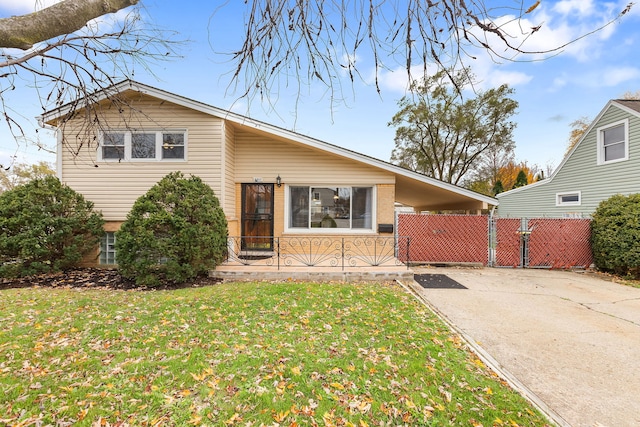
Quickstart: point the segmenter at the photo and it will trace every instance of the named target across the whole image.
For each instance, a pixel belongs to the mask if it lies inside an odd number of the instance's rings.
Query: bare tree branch
[[[43,112],[68,104],[85,114],[86,124],[72,141],[61,141],[65,148],[76,154],[82,149],[94,149],[98,146],[92,135],[104,124],[97,109],[95,93],[107,88],[126,78],[133,78],[137,70],[141,69],[153,75],[153,67],[156,62],[176,58],[175,46],[182,43],[174,40],[174,33],[157,29],[143,22],[138,10],[134,8],[123,16],[112,15],[114,19],[103,19],[86,22],[80,30],[66,34],[70,27],[59,27],[57,31],[62,35],[36,44],[26,51],[0,47],[0,121],[4,121],[18,144],[26,137],[25,126],[28,119],[22,117],[11,108],[11,93],[17,86],[30,87],[37,92]],[[112,11],[116,8],[138,3],[138,0],[96,1],[65,0],[57,5],[80,7],[84,4],[92,4],[83,20],[103,11]],[[66,9],[57,9],[53,6],[23,17],[28,20],[36,16],[40,19],[50,18],[48,25],[55,26],[69,14],[74,15]],[[37,141],[30,141],[40,149],[45,148]],[[61,10],[66,10],[63,15],[55,16]],[[0,19],[0,28],[4,22]],[[59,126],[65,126],[64,120]],[[99,9],[97,3],[103,4]]]
[[[555,54],[572,43],[609,25],[628,13],[633,3],[629,4],[609,22],[567,43],[545,51],[527,51],[522,44],[540,30],[542,23],[525,28],[521,23],[540,5],[539,1],[519,0],[498,2],[487,0],[334,0],[330,1],[310,0],[262,0],[249,2],[250,10],[247,14],[243,43],[237,49],[227,53],[234,64],[229,90],[239,90],[240,97],[266,96],[276,80],[282,78],[309,87],[318,83],[326,86],[333,99],[340,99],[344,74],[353,82],[355,76],[360,76],[361,58],[372,58],[373,63],[365,64],[374,70],[373,85],[380,92],[380,70],[403,67],[410,83],[426,76],[428,66],[441,71],[465,68],[465,59],[473,57],[473,53],[479,49],[486,51],[494,58],[511,61],[520,55]],[[520,23],[518,34],[509,34],[514,23]],[[455,78],[450,73],[449,80],[455,84]],[[415,75],[419,68],[423,69],[421,75]],[[503,20],[508,16],[512,17],[507,23]],[[215,49],[215,41],[212,37],[211,44]]]

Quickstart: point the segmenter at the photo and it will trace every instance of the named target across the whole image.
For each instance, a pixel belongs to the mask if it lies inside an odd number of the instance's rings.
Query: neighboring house
[[[100,127],[88,128],[82,109],[75,110],[76,102],[48,112],[40,118],[43,124],[58,131],[57,171],[62,181],[95,203],[95,209],[102,212],[106,221],[104,239],[98,263],[109,264],[114,262],[113,239],[135,200],[169,172],[178,170],[187,175],[196,175],[213,188],[221,203],[229,224],[229,235],[254,237],[246,240],[253,250],[270,250],[274,240],[255,238],[266,236],[393,236],[395,202],[419,210],[480,210],[496,204],[496,200],[343,148],[142,84],[127,80],[92,96],[99,108]]]
[[[611,100],[598,115],[575,146],[567,155],[559,166],[549,178],[532,184],[511,190],[497,195],[499,206],[497,210],[500,217],[590,217],[600,202],[616,194],[626,195],[640,192],[640,100]]]

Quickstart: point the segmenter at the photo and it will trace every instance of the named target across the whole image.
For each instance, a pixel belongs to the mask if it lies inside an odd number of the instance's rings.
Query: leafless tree
[[[525,50],[523,43],[541,29],[543,23],[526,26],[528,16],[540,5],[540,1],[528,0],[418,0],[412,1],[390,0],[262,0],[248,2],[249,9],[245,16],[245,30],[242,46],[230,53],[234,64],[231,88],[240,90],[241,96],[268,95],[278,79],[288,75],[287,84],[299,86],[321,83],[326,86],[332,100],[341,98],[345,74],[353,82],[356,78],[368,79],[358,61],[363,57],[372,57],[374,73],[373,79],[376,89],[380,91],[380,70],[403,67],[410,81],[424,79],[430,66],[433,71],[465,68],[464,60],[472,57],[480,50],[488,52],[494,59],[512,61],[521,56],[558,52],[568,45],[560,45],[545,52]],[[613,20],[599,28],[594,28],[589,34],[598,31],[628,13],[633,3],[629,3]],[[515,27],[518,34],[509,33]]]
[[[28,86],[38,93],[43,112],[68,103],[76,103],[71,110],[83,111],[87,119],[87,123],[96,122],[98,118],[94,106],[96,93],[127,77],[132,77],[139,66],[150,72],[150,64],[162,59],[175,56],[175,44],[170,33],[156,29],[142,22],[139,7],[134,7],[139,0],[64,0],[49,7],[24,15],[0,19],[0,113],[15,138],[25,135],[22,115],[12,107],[8,94],[19,86]],[[117,18],[110,14],[120,12]]]

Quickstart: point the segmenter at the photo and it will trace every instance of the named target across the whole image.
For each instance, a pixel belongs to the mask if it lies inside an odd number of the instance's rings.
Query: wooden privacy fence
[[[589,267],[593,261],[590,243],[590,219],[516,218],[493,218],[489,216],[467,215],[442,215],[398,214],[398,235],[409,237],[411,242],[409,256],[412,263],[474,263],[493,266],[543,268],[558,268]]]

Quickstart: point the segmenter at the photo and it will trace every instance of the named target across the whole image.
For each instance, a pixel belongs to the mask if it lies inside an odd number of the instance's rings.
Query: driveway
[[[640,289],[624,286],[582,273],[526,269],[497,269],[415,268],[415,274],[444,274],[469,289],[438,289],[424,288],[415,282],[410,285],[428,304],[483,353],[488,354],[498,369],[503,371],[527,392],[562,426],[606,426],[611,427],[640,426]]]

